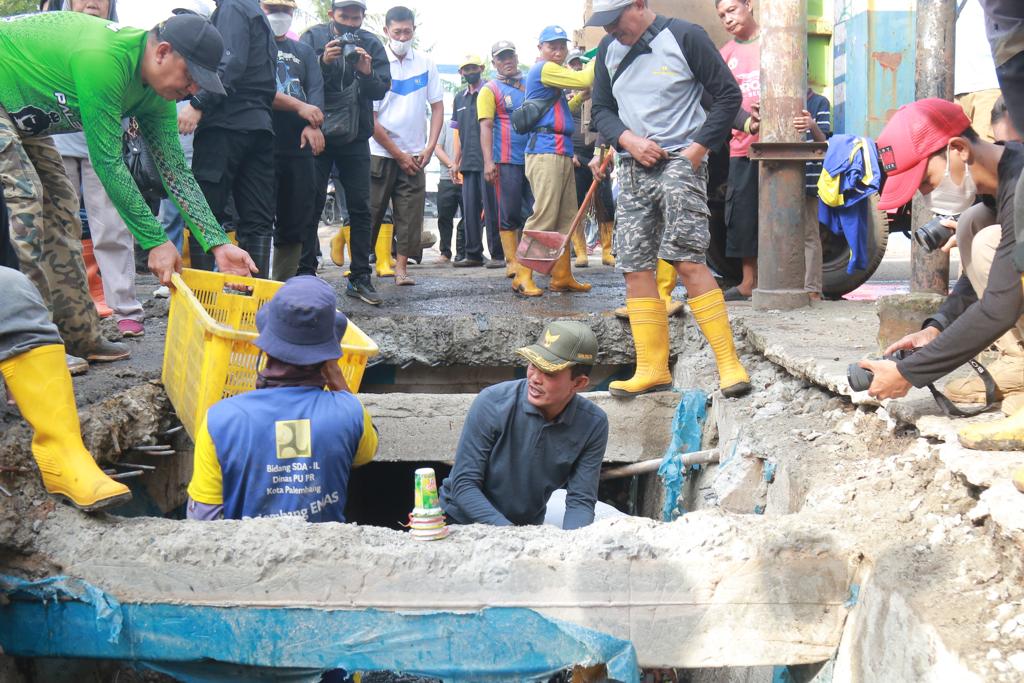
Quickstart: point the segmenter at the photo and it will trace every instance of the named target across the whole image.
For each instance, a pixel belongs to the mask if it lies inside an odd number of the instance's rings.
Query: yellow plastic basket
[[[255,321],[256,312],[273,296],[283,283],[275,281],[223,275],[219,273],[185,269],[181,275],[174,275],[161,379],[180,420],[193,440],[206,411],[219,400],[254,389],[261,364],[260,350],[252,343],[257,337]],[[350,320],[341,345],[342,353],[339,364],[351,391],[358,391],[368,359],[378,354],[378,346]],[[226,289],[227,284],[251,287],[251,294]]]

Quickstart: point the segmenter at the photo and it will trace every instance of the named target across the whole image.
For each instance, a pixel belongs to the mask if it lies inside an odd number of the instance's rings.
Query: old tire
[[[871,225],[868,236],[868,263],[866,269],[847,273],[846,269],[852,255],[845,237],[841,234],[836,235],[824,226],[820,227],[823,251],[823,297],[837,299],[855,290],[872,277],[884,257],[889,237],[889,226],[884,214],[876,209],[877,199],[872,197],[870,216]]]

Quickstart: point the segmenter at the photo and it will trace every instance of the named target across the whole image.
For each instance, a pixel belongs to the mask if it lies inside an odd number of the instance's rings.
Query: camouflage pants
[[[101,339],[99,318],[89,292],[82,252],[78,194],[68,178],[61,158],[49,136],[22,139],[6,111],[0,107],[0,182],[9,211],[11,237],[17,252],[21,269],[37,288],[48,308],[69,352],[76,355],[86,355]]]
[[[674,151],[668,159],[651,168],[646,168],[630,158],[623,159],[618,174],[620,189],[615,218],[614,246],[617,267],[624,272],[654,271],[659,258],[673,263],[680,261],[703,264],[710,241],[707,198],[707,164],[703,163],[696,171],[689,160]]]

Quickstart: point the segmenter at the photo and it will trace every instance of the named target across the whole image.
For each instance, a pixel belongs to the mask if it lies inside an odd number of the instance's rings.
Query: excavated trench
[[[157,614],[169,623],[230,618],[238,629],[254,613],[313,615],[308,623],[329,646],[365,653],[365,641],[331,642],[330,615],[482,615],[510,609],[519,621],[492,634],[488,625],[445,624],[447,638],[461,644],[448,658],[481,665],[467,680],[557,680],[535,668],[496,670],[484,665],[490,645],[514,635],[511,653],[533,648],[525,614],[561,620],[633,645],[638,663],[649,670],[676,668],[679,681],[707,682],[927,680],[934,667],[951,662],[926,633],[940,617],[919,605],[948,601],[950,610],[970,611],[967,600],[949,596],[960,581],[977,581],[976,572],[955,569],[963,556],[1014,576],[977,527],[951,547],[921,554],[918,527],[933,517],[967,513],[978,493],[943,473],[932,447],[882,411],[855,405],[793,376],[741,344],[756,392],[731,402],[716,396],[713,360],[697,329],[686,318],[673,321],[674,380],[678,390],[698,389],[711,396],[699,448],[718,448],[722,462],[681,472],[672,489],[654,473],[602,482],[600,499],[633,516],[580,530],[460,528],[446,541],[427,545],[411,541],[400,525],[412,507],[412,471],[426,465],[446,476],[466,409],[479,388],[522,373],[513,349],[533,342],[549,317],[471,311],[441,316],[385,314],[354,319],[381,347],[380,362],[366,372],[362,394],[383,435],[378,460],[353,474],[346,514],[352,525],[308,525],[287,520],[182,523],[185,488],[191,475],[191,447],[153,373],[157,345],[148,340],[134,365],[80,383],[85,443],[115,472],[152,466],[131,480],[135,502],[111,515],[84,516],[50,501],[29,461],[29,435],[10,408],[1,414],[0,482],[16,495],[0,501],[0,573],[34,580],[59,574],[83,579],[120,601],[134,628],[150,617],[135,609],[206,610]],[[175,680],[131,667],[132,661],[159,659],[160,650],[144,639],[131,640],[129,651],[96,640],[76,653],[54,651],[61,632],[51,611],[39,625],[50,639],[18,639],[0,624],[0,640],[12,657],[0,657],[0,681]],[[668,451],[680,393],[658,394],[623,403],[598,390],[589,395],[610,414],[609,468],[661,457]],[[607,315],[574,311],[594,327],[602,348],[595,384],[631,372],[632,348],[626,325]],[[228,661],[295,667],[310,663],[285,656],[271,625],[261,620],[267,650]],[[395,671],[424,670],[405,644],[378,658]],[[584,647],[560,664],[613,662],[608,650]],[[211,659],[230,656],[199,640],[180,647]],[[908,654],[876,640],[881,632],[915,644]],[[877,651],[908,677],[879,676]],[[686,512],[675,522],[661,522],[666,506]],[[383,673],[363,681],[420,680]],[[475,630],[479,641],[452,635]],[[603,680],[579,671],[573,680]]]

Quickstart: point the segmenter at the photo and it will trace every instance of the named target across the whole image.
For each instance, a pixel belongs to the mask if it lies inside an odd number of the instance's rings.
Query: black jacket
[[[276,91],[276,78],[277,48],[273,33],[257,0],[217,0],[217,7],[210,20],[223,37],[225,51],[218,72],[227,94],[222,96],[202,91],[192,98],[192,105],[203,112],[199,128],[218,127],[241,131],[272,131],[272,105]]]
[[[339,59],[329,65],[323,63],[322,56],[328,42],[338,37],[333,22],[314,26],[300,36],[301,41],[313,48],[319,60],[324,80],[325,97],[340,92],[342,88],[352,83],[353,78],[357,79],[359,84],[360,108],[359,130],[357,140],[366,141],[372,136],[374,128],[373,109],[373,102],[384,98],[391,87],[391,75],[389,59],[379,38],[372,33],[363,29],[348,30],[359,38],[359,45],[371,55],[371,75],[365,76],[346,66],[343,60]]]

